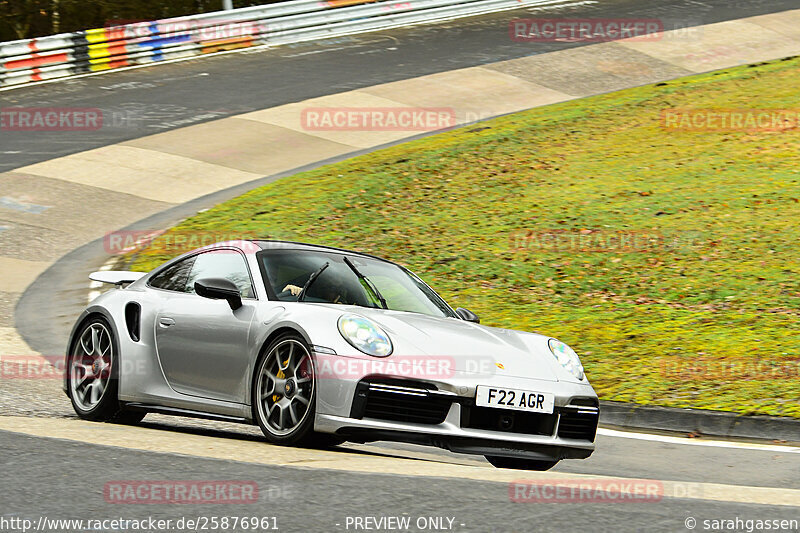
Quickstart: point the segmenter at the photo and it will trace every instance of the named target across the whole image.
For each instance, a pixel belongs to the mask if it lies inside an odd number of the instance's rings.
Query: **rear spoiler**
[[[94,281],[111,284],[119,286],[132,283],[136,281],[147,274],[143,272],[121,271],[100,271],[94,272],[89,275],[89,278]]]

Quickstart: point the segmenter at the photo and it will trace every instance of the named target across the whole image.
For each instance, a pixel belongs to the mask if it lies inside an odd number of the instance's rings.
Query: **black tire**
[[[486,455],[485,457],[490,464],[497,468],[525,470],[544,471],[551,469],[560,461],[552,461],[505,457]]]
[[[118,400],[118,344],[113,329],[107,320],[98,314],[86,319],[77,330],[77,334],[70,347],[66,370],[68,374],[68,383],[67,392],[76,413],[82,419],[94,421],[110,421],[119,415],[121,410]],[[96,382],[103,384],[102,390],[97,393],[99,397],[94,399],[95,389],[99,388]],[[91,361],[91,375],[86,369]],[[91,379],[91,388],[88,384]]]
[[[340,444],[341,440],[332,435],[320,434],[313,431],[316,403],[316,378],[314,374],[314,363],[309,346],[298,333],[285,333],[272,340],[258,359],[253,376],[251,401],[253,416],[268,441],[273,444],[291,446],[324,447]],[[290,414],[286,421],[284,411]],[[308,400],[304,405],[300,398]],[[285,369],[281,367],[282,363],[286,365]]]

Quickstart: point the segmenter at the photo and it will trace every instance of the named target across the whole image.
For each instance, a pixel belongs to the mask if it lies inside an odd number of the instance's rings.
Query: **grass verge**
[[[288,239],[356,249],[390,258],[416,271],[452,303],[476,311],[484,324],[540,332],[557,337],[576,348],[601,399],[638,403],[800,417],[800,130],[710,132],[663,129],[661,111],[674,108],[798,108],[795,87],[800,87],[800,58],[790,59],[725,70],[539,108],[403,144],[280,180],[188,219],[171,231],[255,232],[266,238]],[[148,270],[170,257],[156,244],[131,258],[135,268]]]

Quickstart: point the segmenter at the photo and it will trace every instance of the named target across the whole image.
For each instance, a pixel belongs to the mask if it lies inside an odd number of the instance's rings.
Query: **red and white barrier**
[[[569,0],[414,0],[408,1],[324,0],[291,0],[275,4],[148,22],[139,22],[33,39],[0,43],[0,89],[43,80],[197,56],[248,47],[298,42],[424,23],[528,6],[558,4]]]

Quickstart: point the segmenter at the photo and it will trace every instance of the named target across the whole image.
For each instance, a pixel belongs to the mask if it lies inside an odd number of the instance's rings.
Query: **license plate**
[[[541,413],[546,413],[551,414],[554,410],[554,394],[534,391],[513,389],[485,386],[477,386],[476,403],[477,406],[518,410]]]

